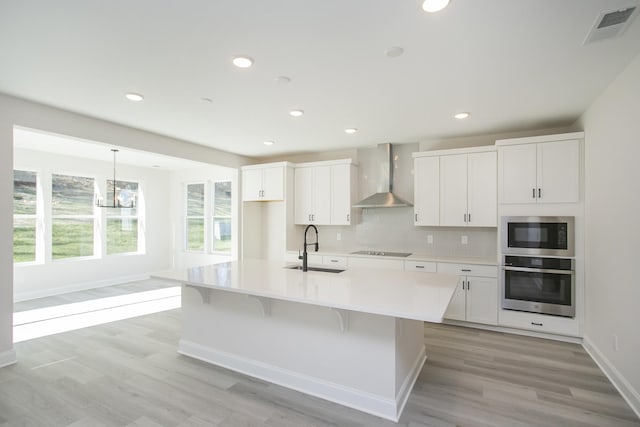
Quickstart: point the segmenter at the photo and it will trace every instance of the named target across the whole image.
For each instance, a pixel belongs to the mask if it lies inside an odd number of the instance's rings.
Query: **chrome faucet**
[[[316,253],[319,249],[318,238],[318,231],[315,225],[309,223],[305,229],[304,233],[304,237],[303,252],[302,256],[298,257],[302,259],[302,268],[303,272],[308,272],[308,259],[307,246],[315,245],[315,249]],[[315,230],[316,238],[316,243],[307,243],[307,233],[310,227]]]

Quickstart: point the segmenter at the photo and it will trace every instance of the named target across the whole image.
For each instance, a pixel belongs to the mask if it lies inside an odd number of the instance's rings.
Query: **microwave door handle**
[[[506,271],[515,271],[535,273],[563,274],[568,275],[572,275],[576,273],[572,270],[565,270],[543,269],[534,268],[516,267],[509,267],[503,266],[502,269]]]

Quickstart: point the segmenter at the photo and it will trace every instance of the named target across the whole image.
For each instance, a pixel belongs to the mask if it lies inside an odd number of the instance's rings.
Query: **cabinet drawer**
[[[508,310],[500,310],[498,325],[502,326],[541,332],[546,333],[551,333],[570,336],[580,336],[580,330],[578,321],[572,318],[568,318],[531,313]]]
[[[497,274],[498,270],[496,266],[467,264],[449,263],[437,263],[437,273],[453,274],[473,276],[497,278]]]
[[[342,268],[346,268],[347,266],[347,258],[342,256],[323,256],[322,258],[322,262],[324,265],[337,267]]]
[[[406,260],[404,263],[404,267],[405,271],[413,271],[428,272],[435,273],[437,270],[437,263],[433,262],[421,261],[416,261]]]
[[[395,259],[381,259],[381,257],[373,257],[369,258],[359,257],[348,257],[348,267],[350,268],[385,269],[404,270],[404,261]]]

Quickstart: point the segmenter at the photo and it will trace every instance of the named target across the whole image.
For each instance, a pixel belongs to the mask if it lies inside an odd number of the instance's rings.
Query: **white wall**
[[[630,402],[635,405],[636,412],[640,414],[640,366],[638,359],[640,352],[640,309],[640,282],[637,269],[640,258],[640,221],[638,217],[640,210],[639,186],[640,182],[640,56],[638,56],[585,112],[580,121],[585,131],[585,159],[586,181],[585,187],[586,231],[586,322],[585,345],[623,391]],[[614,335],[618,335],[619,351],[613,348]]]
[[[186,268],[210,264],[223,261],[234,260],[238,258],[239,236],[239,170],[212,165],[199,168],[171,172],[170,176],[171,212],[171,229],[173,245],[173,268]],[[208,251],[204,253],[189,252],[185,250],[184,233],[185,224],[184,217],[185,202],[184,198],[185,184],[203,182],[208,184],[209,191],[205,198],[205,203],[210,205],[211,187],[217,181],[232,181],[232,233],[235,244],[232,249],[232,253],[228,255],[215,254]],[[205,242],[206,246],[211,242]]]
[[[12,206],[13,194],[13,127],[18,126],[95,141],[192,160],[231,167],[236,167],[251,163],[250,159],[221,151],[119,125],[28,101],[0,94],[0,365],[13,362],[15,358],[12,335],[13,299],[13,244],[12,240],[13,228]]]
[[[167,191],[169,184],[169,172],[150,168],[143,168],[121,164],[117,166],[117,180],[139,182],[144,204],[139,205],[140,225],[146,232],[139,238],[144,242],[145,250],[143,254],[129,254],[107,255],[94,259],[70,259],[51,261],[34,265],[30,263],[16,264],[14,268],[14,300],[17,301],[112,284],[145,276],[154,271],[165,270],[171,268],[171,244],[169,199]],[[14,148],[14,169],[37,171],[47,182],[52,173],[84,176],[95,178],[102,195],[106,194],[106,180],[112,179],[113,163],[36,151]],[[109,152],[105,151],[105,158],[110,159]]]

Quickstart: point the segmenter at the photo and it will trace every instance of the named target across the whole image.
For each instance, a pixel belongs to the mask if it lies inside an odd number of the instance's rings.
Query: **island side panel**
[[[203,294],[194,288],[183,287],[183,332],[179,351],[184,354],[279,384],[392,420],[397,421],[405,396],[398,396],[398,383],[404,383],[408,372],[405,361],[421,357],[406,354],[424,348],[422,333],[415,334],[416,326],[423,322],[409,321],[402,329],[404,334],[401,344],[397,343],[398,327],[396,318],[348,311],[337,312],[329,308],[307,304],[268,299],[263,299],[217,290],[209,290],[209,303],[203,301]],[[419,344],[408,345],[412,336]],[[402,361],[402,368],[395,367],[398,360]],[[341,320],[346,330],[341,332]],[[405,376],[399,380],[398,373]]]

